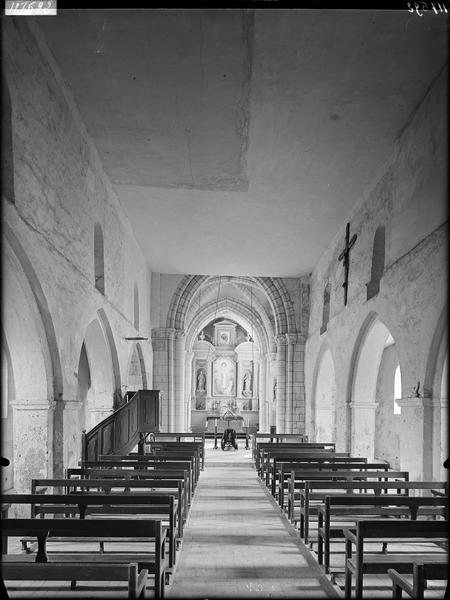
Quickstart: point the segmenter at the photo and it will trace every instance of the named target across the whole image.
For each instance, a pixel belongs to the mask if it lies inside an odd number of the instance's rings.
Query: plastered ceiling
[[[68,85],[153,272],[296,277],[311,272],[325,248],[342,227],[352,208],[363,199],[393,148],[393,144],[411,114],[447,60],[446,18],[438,18],[430,11],[421,18],[406,11],[254,10],[65,10],[38,23]]]

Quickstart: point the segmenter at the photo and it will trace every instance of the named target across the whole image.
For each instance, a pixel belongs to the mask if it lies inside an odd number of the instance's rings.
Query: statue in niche
[[[248,397],[252,395],[252,391],[251,387],[252,383],[252,376],[251,371],[247,369],[245,372],[243,377],[242,394],[244,397]]]
[[[206,392],[206,376],[203,368],[199,368],[197,374],[197,383],[196,392],[200,394],[205,394]]]

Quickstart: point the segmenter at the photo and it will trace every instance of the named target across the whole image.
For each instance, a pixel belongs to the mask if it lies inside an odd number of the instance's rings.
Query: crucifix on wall
[[[350,240],[350,223],[347,223],[346,227],[346,231],[345,246],[338,258],[339,261],[343,261],[345,272],[345,279],[342,285],[344,288],[344,305],[347,305],[348,289],[349,265],[350,251],[357,239],[357,235],[355,233]]]

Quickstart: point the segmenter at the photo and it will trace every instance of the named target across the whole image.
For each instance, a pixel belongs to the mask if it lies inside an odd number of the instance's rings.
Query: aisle
[[[227,598],[231,597],[278,598],[316,598],[339,597],[335,590],[322,574],[310,553],[301,542],[291,526],[281,514],[275,503],[259,481],[251,459],[251,453],[240,446],[239,451],[228,451],[214,450],[207,441],[206,463],[198,484],[175,573],[174,580],[168,593],[168,598]]]

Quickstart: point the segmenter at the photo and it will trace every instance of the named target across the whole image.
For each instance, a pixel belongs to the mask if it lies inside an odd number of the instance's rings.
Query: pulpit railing
[[[88,432],[82,432],[82,461],[96,461],[100,455],[126,455],[138,445],[138,451],[143,453],[145,432],[159,432],[161,420],[160,390],[138,390],[128,402],[104,419]]]

